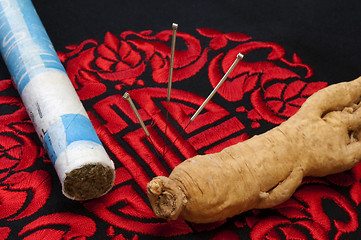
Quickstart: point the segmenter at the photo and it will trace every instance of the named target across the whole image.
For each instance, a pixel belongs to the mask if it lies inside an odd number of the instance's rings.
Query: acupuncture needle
[[[205,100],[193,115],[190,119],[188,123],[185,128],[181,131],[166,152],[163,154],[163,158],[164,158],[166,153],[172,148],[177,140],[183,133],[190,124],[190,123],[194,121],[195,119],[215,94],[228,77],[230,73],[231,73],[238,63],[239,61],[243,59],[244,55],[240,53],[238,53],[236,59],[227,71],[219,82],[213,90],[208,96]]]
[[[173,75],[174,57],[175,48],[176,38],[176,33],[178,26],[178,24],[174,23],[172,24],[173,34],[172,34],[171,51],[170,67],[169,72],[168,87],[167,96],[167,101],[166,118],[166,122],[165,131],[163,137],[164,146],[163,147],[163,153],[164,155],[166,145],[165,141],[167,130],[168,121],[169,115],[169,106],[171,97],[172,79]]]
[[[131,98],[129,93],[127,92],[125,92],[123,96],[124,99],[127,100],[137,119],[142,128],[145,133],[145,134],[150,142],[153,146],[156,151],[157,155],[157,157],[161,156],[157,149],[156,148],[150,136],[150,134],[145,125],[143,121],[140,116],[140,115]]]

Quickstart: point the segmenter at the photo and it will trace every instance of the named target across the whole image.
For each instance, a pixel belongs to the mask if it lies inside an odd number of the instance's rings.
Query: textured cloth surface
[[[263,1],[142,1],[49,1],[33,0],[34,5],[101,140],[116,166],[116,180],[112,191],[102,198],[83,202],[71,201],[62,195],[58,178],[52,165],[38,138],[6,68],[1,60],[0,69],[0,239],[265,239],[359,239],[361,235],[359,220],[361,213],[361,164],[357,165],[349,171],[321,178],[306,178],[290,200],[274,208],[246,212],[225,221],[203,225],[187,223],[182,220],[168,221],[157,219],[153,213],[146,195],[146,184],[154,177],[160,175],[167,176],[176,165],[195,155],[217,152],[228,146],[265,132],[286,120],[295,113],[306,99],[316,91],[334,83],[353,80],[361,75],[361,21],[359,1],[279,1],[275,2]],[[183,131],[192,115],[212,90],[235,59],[238,51],[246,55],[199,116]],[[174,21],[178,24],[171,102],[169,106],[169,122],[165,136],[167,101],[167,89],[172,31],[171,26]],[[150,139],[146,137],[129,105],[121,96],[128,91],[150,133]],[[165,147],[167,153],[164,159],[159,156]]]

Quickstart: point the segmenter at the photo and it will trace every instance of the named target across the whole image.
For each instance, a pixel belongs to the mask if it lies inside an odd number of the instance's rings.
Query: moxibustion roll
[[[0,0],[0,51],[7,66],[23,102],[38,134],[50,158],[54,165],[62,185],[64,195],[71,199],[78,200],[85,200],[95,198],[103,195],[109,191],[113,185],[115,176],[114,164],[106,152],[95,131],[79,98],[71,83],[35,10],[30,0]]]

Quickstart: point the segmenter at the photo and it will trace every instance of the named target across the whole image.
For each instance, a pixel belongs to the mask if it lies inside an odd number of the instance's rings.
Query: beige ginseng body
[[[335,84],[321,90],[309,97],[296,114],[282,124],[267,132],[226,148],[219,153],[196,156],[187,160],[175,167],[169,177],[158,176],[149,182],[147,188],[148,196],[154,212],[157,217],[168,219],[176,219],[180,217],[190,222],[201,223],[213,222],[225,219],[254,208],[268,208],[279,204],[290,198],[300,184],[304,176],[323,176],[348,170],[361,160],[361,143],[358,137],[361,126],[361,110],[360,106],[361,92],[361,77],[353,81]]]

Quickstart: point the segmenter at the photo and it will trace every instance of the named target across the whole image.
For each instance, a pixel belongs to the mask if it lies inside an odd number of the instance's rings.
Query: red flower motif
[[[1,212],[0,219],[4,219],[15,214],[19,211],[26,201],[27,193],[23,192],[15,192],[1,188],[0,189],[0,210]]]
[[[246,42],[229,51],[225,56],[223,53],[218,54],[211,62],[209,66],[209,79],[214,88],[233,62],[236,56],[239,52],[245,55],[244,60],[239,63],[226,80],[217,92],[228,101],[239,101],[244,99],[245,94],[249,94],[251,102],[254,108],[249,110],[242,107],[237,111],[248,112],[248,118],[254,122],[253,127],[259,127],[258,121],[262,119],[275,124],[279,124],[295,113],[306,99],[312,94],[327,85],[325,82],[316,82],[308,83],[302,80],[301,75],[294,70],[300,69],[305,71],[304,78],[312,77],[313,73],[310,67],[302,63],[299,57],[295,53],[291,62],[285,58],[285,50],[277,44],[264,42]],[[266,49],[270,50],[263,61],[252,62],[252,54],[262,53]]]
[[[218,50],[224,47],[228,44],[228,40],[240,42],[244,42],[249,40],[252,38],[242,33],[235,33],[237,32],[231,33],[223,33],[219,31],[212,29],[208,29],[204,28],[202,29],[197,29],[197,30],[201,35],[212,38],[212,39],[209,44],[210,48],[214,50]]]
[[[289,220],[285,218],[273,216],[264,219],[256,224],[252,229],[250,236],[252,240],[271,239],[306,239],[310,238],[305,234],[307,232],[311,235],[313,239],[321,240],[325,240],[329,239],[325,230],[317,223],[313,223],[312,221],[300,220],[293,223]]]
[[[29,119],[29,117],[22,102],[19,97],[1,96],[0,99],[0,105],[3,109],[7,109],[5,113],[0,116],[0,159],[2,163],[0,166],[0,179],[6,177],[10,171],[20,171],[31,167],[35,162],[38,157],[42,156],[43,153],[42,148],[39,144],[34,141],[35,130]],[[2,80],[0,83],[0,92],[15,88],[10,80]]]
[[[2,239],[6,239],[8,237],[11,230],[9,227],[0,227],[0,237],[1,235]]]
[[[315,82],[309,83],[299,80],[297,80],[288,84],[280,82],[275,82],[273,85],[265,86],[254,91],[251,95],[251,101],[256,112],[251,114],[258,114],[264,119],[272,123],[277,124],[281,123],[296,113],[301,106],[307,98],[315,92],[327,86],[327,83],[323,82]],[[250,119],[255,121],[260,120],[256,117],[252,117],[252,115],[248,115]]]
[[[1,211],[0,219],[7,219],[7,221],[14,221],[31,215],[44,206],[50,194],[51,188],[50,178],[48,173],[41,170],[30,173],[22,170],[31,168],[37,159],[44,158],[44,149],[34,139],[36,136],[34,127],[31,123],[23,105],[19,97],[0,96],[0,103],[5,109],[9,109],[6,114],[1,115],[0,132],[0,158],[1,162],[0,169],[0,205]],[[9,80],[4,80],[0,82],[0,91],[8,90],[14,86]]]
[[[42,207],[44,206],[49,197],[51,190],[51,179],[49,173],[41,170],[38,170],[31,173],[25,172],[19,172],[12,175],[2,182],[2,184],[8,185],[8,189],[7,194],[12,192],[17,193],[13,197],[11,201],[12,207],[8,207],[8,210],[12,208],[11,212],[12,211],[17,212],[20,208],[24,209],[14,217],[8,220],[16,220],[32,215]],[[27,202],[27,206],[24,206],[24,196],[31,200]],[[31,197],[29,196],[28,191],[32,191]]]
[[[6,109],[6,111],[2,110],[2,114],[0,116],[0,124],[2,124],[11,122],[20,122],[24,120],[29,118],[27,113],[21,101],[19,96],[6,96],[6,95],[0,97],[0,105],[2,109]],[[13,83],[10,79],[0,80],[0,92],[4,91],[5,92],[10,90],[11,89],[15,91],[15,89]]]
[[[81,100],[92,98],[106,92],[106,86],[100,81],[102,80],[119,82],[118,90],[123,85],[131,85],[135,84],[144,85],[143,81],[137,78],[144,72],[146,66],[140,52],[136,51],[128,42],[119,39],[111,33],[107,33],[104,39],[104,43],[100,44],[94,40],[87,40],[77,46],[71,46],[67,48],[73,51],[66,53],[59,53],[60,59],[64,62],[68,74]]]
[[[75,45],[67,47],[71,51],[67,53],[58,53],[59,57],[64,64],[68,75],[74,87],[77,91],[78,95],[81,100],[92,98],[101,94],[105,92],[106,88],[99,78],[97,74],[96,70],[93,69],[93,63],[95,59],[94,53],[98,44],[95,40],[87,40],[76,46]]]
[[[125,32],[121,34],[121,37],[125,39],[136,36],[141,39],[128,40],[138,49],[145,53],[146,59],[150,61],[150,64],[153,70],[152,76],[154,81],[158,83],[167,83],[168,79],[170,64],[170,55],[171,51],[170,46],[170,39],[172,35],[172,31],[167,30],[159,33],[154,36],[151,35],[152,31],[146,31],[139,33],[131,31]],[[177,43],[183,40],[188,49],[184,50],[175,50],[173,81],[175,82],[190,78],[196,74],[204,66],[207,61],[208,48],[203,50],[198,39],[188,34],[180,32],[177,32]]]
[[[39,218],[25,226],[19,233],[19,236],[28,235],[22,239],[28,240],[33,239],[74,239],[78,239],[85,238],[93,236],[96,230],[96,225],[94,221],[90,218],[72,213],[56,213],[54,214],[46,215]],[[64,226],[66,227],[67,230],[64,230]]]
[[[359,163],[356,165],[349,171],[341,173],[328,176],[327,177],[327,178],[330,182],[339,186],[346,187],[347,187],[351,186],[350,191],[350,196],[357,206],[361,203],[361,163]]]
[[[144,71],[146,66],[140,52],[134,49],[132,45],[126,41],[120,40],[116,37],[110,33],[107,33],[104,40],[104,43],[99,45],[97,48],[97,52],[100,56],[95,59],[95,64],[99,69],[98,74],[102,79],[114,81],[122,81],[123,84],[128,85],[132,85],[136,83],[137,79]],[[143,81],[139,81],[138,84],[143,85]]]
[[[349,233],[357,230],[358,226],[358,219],[355,210],[348,200],[342,195],[328,186],[316,184],[311,184],[300,188],[294,195],[293,198],[281,205],[274,208],[276,210],[283,216],[279,217],[274,216],[250,221],[253,222],[251,226],[252,228],[250,235],[252,239],[281,239],[285,237],[288,239],[307,239],[306,232],[314,239],[329,239],[328,235],[332,228],[336,228],[336,232],[335,239],[339,239],[344,233]],[[340,209],[342,211],[349,216],[349,220],[345,222],[335,219],[330,219],[331,214],[327,214],[323,208],[322,203],[324,200],[333,201]],[[281,233],[285,236],[283,237],[280,233]]]
[[[20,171],[28,168],[32,166],[35,162],[42,152],[40,149],[41,147],[29,136],[21,134],[13,129],[7,126],[2,126],[1,130],[4,132],[0,132],[0,159],[2,163],[0,166],[0,179],[4,178],[11,171]]]
[[[351,171],[355,179],[355,181],[350,190],[350,194],[353,201],[358,205],[361,203],[361,165],[360,163],[355,166],[354,167]]]
[[[105,35],[104,43],[100,44],[94,40],[87,40],[77,46],[69,46],[70,53],[59,53],[59,57],[64,63],[69,76],[82,101],[103,94],[106,90],[105,85],[101,83],[101,79],[104,80],[120,82],[121,83],[115,87],[119,90],[123,85],[132,85],[137,84],[143,86],[145,83],[140,77],[148,64],[152,67],[152,71],[153,80],[158,83],[164,83],[168,82],[169,65],[170,53],[169,40],[172,33],[169,31],[163,31],[151,37],[151,30],[138,33],[130,31],[121,34],[120,39],[110,33]],[[207,49],[202,51],[199,40],[188,34],[179,32],[176,37],[185,41],[188,48],[187,50],[175,52],[173,79],[174,82],[189,78],[194,75],[203,67],[207,60]],[[133,38],[138,36],[138,40]]]
[[[84,204],[85,207],[90,211],[94,213],[105,221],[119,228],[133,232],[137,232],[154,236],[173,236],[186,234],[192,231],[184,221],[180,220],[168,222],[160,221],[154,222],[154,216],[152,210],[148,207],[140,196],[136,193],[131,185],[125,185],[114,190],[103,197]],[[116,213],[109,210],[117,206]]]

